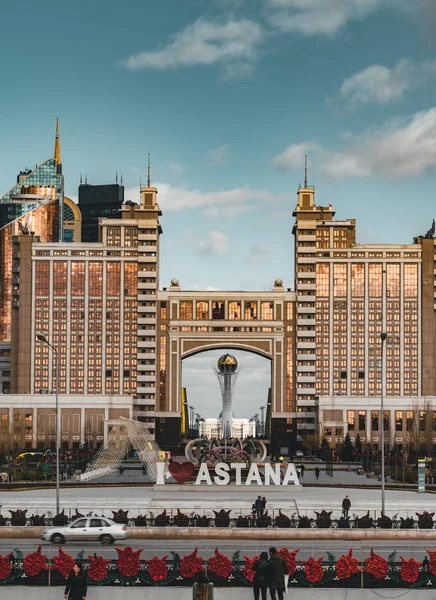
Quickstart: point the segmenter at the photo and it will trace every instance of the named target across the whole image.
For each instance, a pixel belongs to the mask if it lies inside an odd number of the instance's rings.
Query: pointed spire
[[[85,175],[85,185],[87,185],[88,184],[87,175],[86,173]]]
[[[61,165],[60,141],[59,130],[59,119],[57,116],[56,123],[56,134],[55,141],[54,158],[56,162],[57,165]]]
[[[307,171],[307,155],[305,155],[305,171],[304,188],[306,189],[308,184]]]
[[[116,171],[116,184],[118,184],[118,171]]]
[[[80,185],[82,185],[82,173],[80,173]]]
[[[151,185],[150,170],[150,154],[148,154],[148,173],[147,186],[149,189]]]
[[[142,186],[142,178],[140,175],[140,189]]]
[[[122,187],[123,183],[123,174],[121,171],[120,180],[120,184]]]

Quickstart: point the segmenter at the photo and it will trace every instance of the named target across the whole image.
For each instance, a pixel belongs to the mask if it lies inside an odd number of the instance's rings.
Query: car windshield
[[[84,528],[86,525],[86,519],[79,519],[71,524],[70,527],[73,528]]]

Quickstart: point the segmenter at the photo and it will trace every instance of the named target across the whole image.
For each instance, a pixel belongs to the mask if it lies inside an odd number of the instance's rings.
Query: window
[[[266,320],[272,320],[273,318],[273,311],[274,303],[272,302],[261,302],[261,319]]]
[[[244,307],[245,305],[244,312],[244,316],[245,320],[256,320],[257,318],[257,302],[246,301]]]
[[[228,306],[228,310],[229,312],[228,316],[229,320],[240,320],[241,318],[241,302],[235,301],[231,301]]]
[[[79,520],[73,523],[70,527],[73,528],[85,528],[87,520],[85,519],[79,519]]]
[[[395,423],[396,421],[395,429],[397,432],[401,432],[403,429],[403,412],[401,411],[396,411],[395,414]]]
[[[371,423],[372,431],[374,432],[379,430],[379,412],[377,411],[371,411]]]
[[[417,297],[418,289],[418,280],[417,276],[418,270],[417,264],[404,264],[404,297]]]
[[[334,264],[334,280],[333,284],[334,294],[335,297],[345,297],[347,294],[347,264]]]
[[[382,264],[369,264],[369,297],[381,297],[382,293]]]
[[[186,320],[190,320],[193,319],[193,302],[191,301],[181,301],[180,304],[180,319]]]
[[[71,291],[73,296],[83,296],[85,292],[85,262],[77,262],[73,261],[71,264]]]
[[[35,272],[35,291],[36,295],[49,295],[49,285],[50,269],[50,265],[48,261],[36,261]]]
[[[53,262],[53,295],[66,295],[67,289],[67,261],[57,261],[57,260]]]
[[[120,292],[120,266],[121,266],[119,262],[107,262],[107,296],[119,296]]]
[[[387,297],[394,298],[398,298],[400,295],[400,264],[386,264],[386,281]]]
[[[318,297],[329,297],[329,273],[330,265],[325,263],[318,263],[316,266],[316,289]]]
[[[354,431],[355,429],[355,412],[353,411],[347,411],[348,419],[348,431]]]

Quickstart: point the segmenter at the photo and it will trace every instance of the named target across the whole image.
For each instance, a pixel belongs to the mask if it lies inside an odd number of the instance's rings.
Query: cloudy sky
[[[271,289],[275,277],[281,277],[289,288],[293,285],[291,228],[297,188],[302,181],[304,153],[309,155],[309,182],[316,186],[317,203],[334,204],[339,218],[357,218],[358,242],[408,242],[429,228],[433,219],[436,148],[436,7],[434,0],[132,0],[76,0],[72,2],[20,0],[1,4],[0,75],[2,85],[0,120],[0,189],[6,191],[15,181],[17,172],[52,155],[55,118],[60,117],[63,161],[67,193],[75,198],[81,172],[91,184],[114,182],[116,170],[123,173],[127,199],[137,200],[140,177],[146,178],[146,155],[152,154],[152,181],[158,188],[164,234],[162,239],[161,286],[166,286],[176,276],[184,289]]]

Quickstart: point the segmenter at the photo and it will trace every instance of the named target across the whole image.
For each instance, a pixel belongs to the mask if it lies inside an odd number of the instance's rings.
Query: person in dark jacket
[[[351,502],[348,495],[346,495],[342,502],[342,507],[343,517],[347,518],[348,516],[349,509],[351,508]]]
[[[269,550],[270,558],[269,562],[271,570],[270,577],[270,585],[269,583],[271,600],[276,600],[276,592],[278,596],[278,600],[283,600],[286,585],[285,582],[285,577],[288,573],[288,567],[286,562],[277,552],[276,547],[271,547]]]
[[[259,600],[260,595],[261,593],[261,600],[267,600],[267,590],[269,586],[270,579],[271,567],[269,563],[268,556],[267,552],[262,552],[258,560],[254,564],[252,568],[255,573],[253,581],[253,586],[254,596],[255,600]]]
[[[87,584],[85,575],[83,571],[82,565],[78,563],[74,563],[72,571],[68,577],[66,587],[64,592],[64,596],[65,600],[86,600],[87,588]]]

